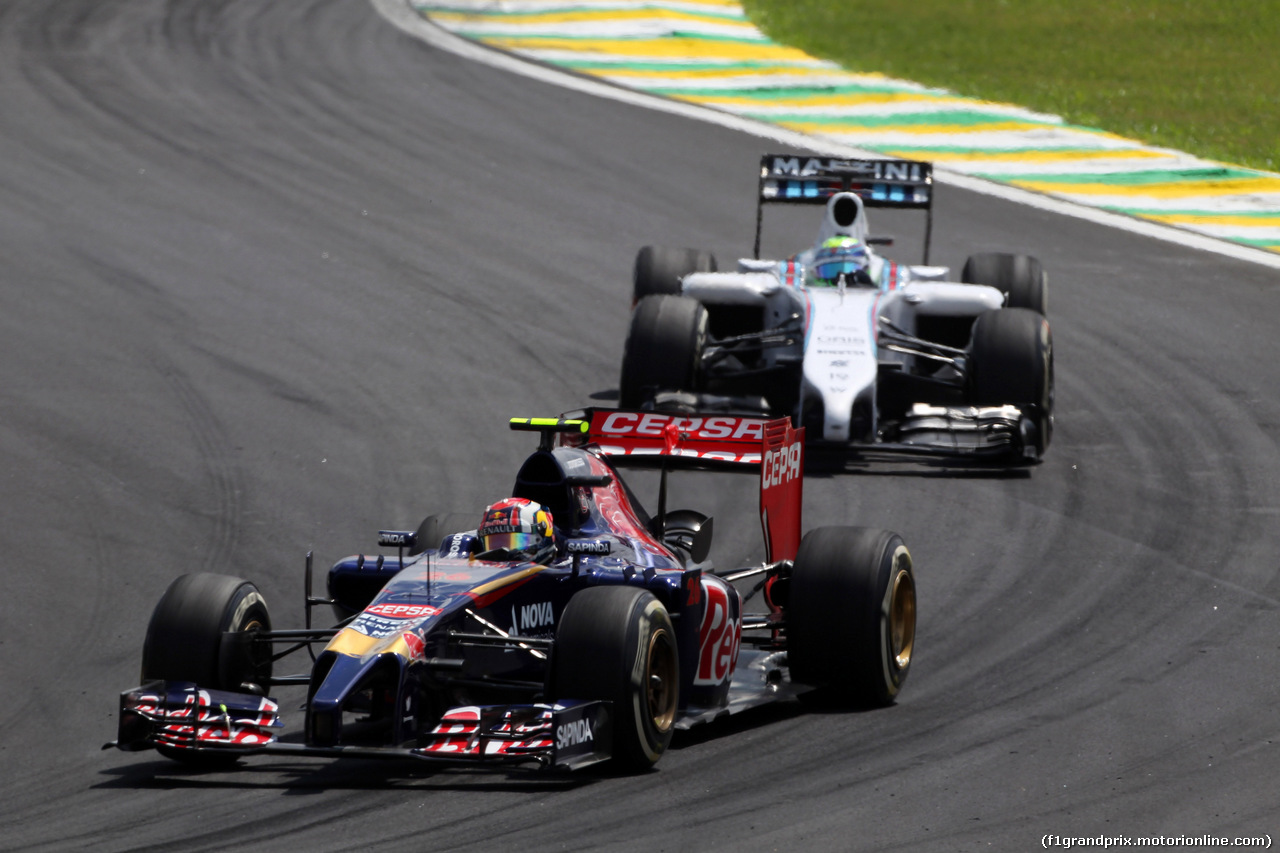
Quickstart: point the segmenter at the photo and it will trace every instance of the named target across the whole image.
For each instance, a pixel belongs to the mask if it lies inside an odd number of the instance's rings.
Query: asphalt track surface
[[[1274,272],[949,188],[937,195],[934,259],[958,265],[970,251],[1006,249],[1037,253],[1049,270],[1057,361],[1058,427],[1048,460],[1025,476],[1000,476],[920,464],[876,463],[806,479],[805,527],[851,522],[900,530],[916,557],[921,618],[916,665],[896,707],[857,715],[778,706],[678,736],[655,772],[638,777],[442,771],[414,764],[254,759],[229,772],[197,773],[155,756],[99,750],[114,734],[116,694],[136,682],[146,618],[170,578],[189,570],[222,571],[256,580],[282,628],[300,625],[303,554],[313,548],[320,564],[373,547],[377,528],[414,526],[426,512],[478,509],[504,495],[530,438],[506,431],[505,419],[612,401],[626,321],[631,257],[643,242],[703,246],[730,260],[750,246],[755,163],[765,144],[747,135],[560,90],[440,53],[393,29],[363,0],[117,0],[13,0],[0,8],[0,365],[0,541],[6,590],[0,598],[0,848],[8,850],[258,849],[581,850],[1028,850],[1046,835],[1275,835],[1280,643],[1280,406],[1276,402],[1280,284]],[[747,480],[681,478],[688,503],[716,515],[722,566],[760,556]],[[776,253],[807,241],[811,224],[781,216],[768,233]],[[875,218],[913,256],[910,219]]]

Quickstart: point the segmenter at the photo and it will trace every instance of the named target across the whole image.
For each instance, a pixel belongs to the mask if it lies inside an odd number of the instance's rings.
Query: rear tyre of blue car
[[[612,704],[611,724],[614,767],[631,772],[649,769],[657,762],[671,741],[679,702],[679,665],[675,635],[670,615],[658,599],[645,590],[625,586],[591,587],[576,594],[565,608],[557,631],[549,686],[552,699],[609,700]]]
[[[900,535],[887,530],[854,527],[824,527],[805,534],[795,558],[785,612],[788,661],[792,682],[818,688],[822,697],[856,707],[882,707],[893,703],[908,673],[914,651],[916,619],[916,596],[911,557]]]
[[[688,248],[673,248],[654,246],[644,246],[638,251],[633,270],[633,307],[646,296],[658,294],[678,294],[681,290],[681,281],[685,275],[695,272],[715,272],[719,268],[714,255],[709,252]]]
[[[655,295],[642,299],[633,314],[624,350],[620,382],[620,404],[622,408],[639,408],[658,391],[699,391],[701,356],[706,344],[708,319],[706,308],[696,300],[681,296]]]
[[[445,536],[469,530],[475,530],[481,521],[477,514],[452,512],[444,514],[428,515],[421,523],[416,531],[414,544],[407,552],[407,556],[415,556],[425,551],[439,548]]]

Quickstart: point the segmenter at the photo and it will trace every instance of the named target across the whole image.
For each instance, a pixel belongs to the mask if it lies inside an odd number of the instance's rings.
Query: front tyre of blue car
[[[553,699],[609,700],[612,704],[613,767],[630,773],[645,770],[657,763],[671,741],[679,702],[679,665],[675,635],[669,612],[650,592],[632,587],[592,587],[576,594],[566,607],[557,630],[550,682]]]
[[[258,650],[250,640],[254,633],[271,631],[271,621],[265,600],[254,584],[240,578],[207,573],[181,575],[170,585],[153,611],[144,642],[141,676],[143,683],[158,680],[173,682],[191,682],[206,689],[244,691],[244,684],[264,687],[270,680],[272,668],[270,654]],[[213,766],[235,763],[235,756],[205,753],[159,746],[162,755],[186,763]],[[243,635],[244,642],[226,642],[224,634]]]

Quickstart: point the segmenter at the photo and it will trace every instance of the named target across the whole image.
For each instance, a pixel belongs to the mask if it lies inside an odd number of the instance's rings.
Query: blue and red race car
[[[153,613],[143,648],[142,685],[121,694],[118,736],[110,745],[126,750],[157,748],[168,757],[195,763],[225,763],[255,753],[344,757],[397,757],[465,763],[526,762],[545,767],[575,768],[610,759],[626,769],[647,769],[661,757],[676,729],[814,689],[856,706],[891,704],[908,672],[914,647],[916,602],[911,556],[899,535],[877,529],[828,527],[799,536],[804,434],[785,419],[590,409],[559,418],[512,420],[512,428],[540,432],[540,446],[519,469],[512,494],[541,506],[554,519],[555,552],[539,562],[494,551],[480,552],[475,531],[448,531],[434,515],[414,531],[382,531],[379,542],[394,554],[351,556],[330,567],[326,597],[313,596],[308,556],[306,627],[274,630],[264,598],[249,580],[213,574],[186,574],[172,583]],[[706,570],[713,526],[710,518],[693,510],[666,511],[669,467],[757,467],[767,562],[719,575]],[[651,517],[618,473],[628,463],[662,468],[657,511]],[[306,688],[302,726],[286,730],[273,689],[293,685]],[[305,651],[308,672],[276,674],[278,661]],[[312,607],[333,608],[339,622],[325,629],[311,627]],[[764,606],[749,614],[745,605],[758,591]],[[733,583],[754,580],[747,602]]]

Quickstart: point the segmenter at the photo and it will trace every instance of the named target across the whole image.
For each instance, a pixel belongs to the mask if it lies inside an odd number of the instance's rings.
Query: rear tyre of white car
[[[970,404],[978,406],[1014,405],[1032,414],[1036,426],[1034,439],[1037,456],[1042,456],[1052,438],[1054,394],[1054,373],[1052,339],[1048,322],[1041,314],[1026,308],[1007,308],[987,312],[979,316],[974,325],[968,360]]]
[[[684,276],[694,272],[714,272],[719,269],[714,255],[709,252],[688,248],[672,248],[653,246],[644,246],[638,251],[633,270],[633,307],[646,296],[660,294],[679,294],[681,289],[680,281]]]
[[[671,741],[679,704],[679,660],[672,619],[663,604],[649,591],[630,586],[591,587],[576,594],[565,608],[556,632],[549,688],[552,699],[609,700],[612,704],[613,767],[625,771],[643,771],[655,765]]]
[[[708,317],[705,307],[695,300],[681,296],[655,295],[642,299],[633,313],[624,351],[620,381],[620,404],[622,408],[638,408],[659,391],[699,391],[701,355],[706,342]]]
[[[985,284],[995,287],[1006,295],[1006,307],[1029,309],[1047,317],[1047,275],[1038,259],[1029,255],[1000,253],[979,253],[969,257],[962,270],[961,281],[967,283]]]
[[[823,527],[806,533],[795,557],[785,610],[788,661],[792,682],[819,688],[819,696],[857,707],[882,707],[893,703],[908,673],[914,651],[916,620],[916,595],[911,556],[901,537],[892,531],[855,527]]]

